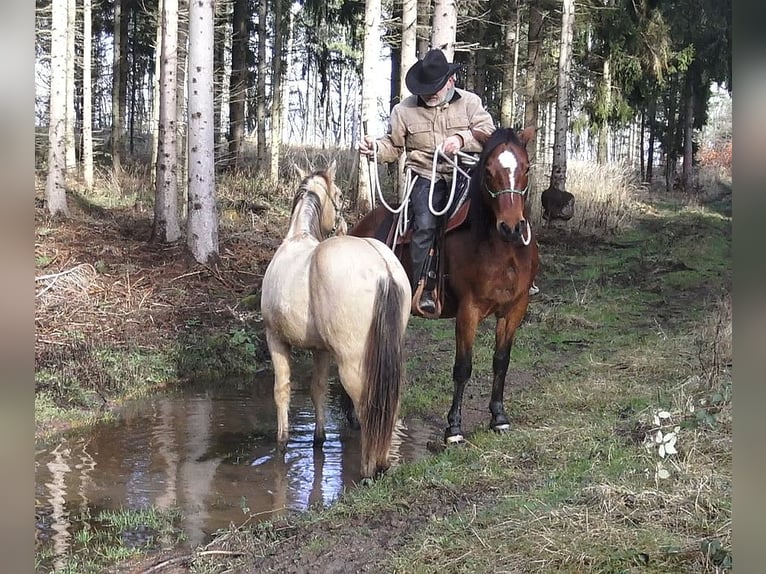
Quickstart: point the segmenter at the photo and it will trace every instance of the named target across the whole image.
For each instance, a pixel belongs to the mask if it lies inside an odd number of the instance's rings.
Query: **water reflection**
[[[277,453],[275,437],[276,413],[271,392],[272,378],[265,373],[262,381],[212,385],[180,396],[158,397],[126,407],[118,423],[96,427],[88,436],[62,436],[55,445],[36,453],[36,508],[39,543],[51,545],[56,556],[65,555],[72,545],[73,525],[104,510],[159,508],[180,508],[189,545],[204,543],[215,530],[252,519],[271,519],[289,510],[303,510],[313,505],[327,506],[359,479],[360,448],[358,431],[349,429],[342,414],[331,406],[339,403],[333,396],[328,401],[326,441],[322,449],[313,449],[314,414],[307,388],[296,388],[291,402],[290,438],[285,453]],[[424,453],[430,429],[409,430],[400,426],[392,454],[411,461]]]

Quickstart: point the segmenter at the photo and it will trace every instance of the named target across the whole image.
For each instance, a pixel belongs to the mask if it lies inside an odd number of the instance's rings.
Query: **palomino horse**
[[[446,443],[463,442],[461,414],[464,391],[472,371],[472,351],[479,323],[492,313],[496,318],[493,380],[489,409],[491,413],[490,428],[498,432],[507,430],[511,427],[504,409],[504,387],[514,335],[528,308],[529,292],[539,264],[537,245],[524,214],[524,207],[527,196],[529,163],[526,145],[533,133],[531,127],[517,133],[510,129],[499,128],[491,135],[474,133],[484,146],[478,164],[473,171],[469,186],[468,224],[447,232],[442,245],[444,264],[443,308],[440,318],[455,318],[456,349],[453,370],[454,392],[444,437]],[[348,232],[353,235],[373,236],[388,228],[393,216],[382,205],[366,215]],[[399,245],[395,247],[407,270],[411,273],[409,250],[405,242],[400,252]]]
[[[388,468],[392,435],[397,418],[401,387],[405,375],[403,343],[410,310],[411,287],[402,265],[388,247],[378,240],[341,235],[331,236],[340,219],[337,208],[341,193],[334,183],[335,167],[335,161],[328,169],[305,176],[295,196],[287,234],[268,265],[262,282],[261,309],[266,329],[266,338],[275,373],[274,395],[277,408],[277,443],[283,451],[288,438],[288,413],[291,389],[289,360],[291,347],[313,350],[311,395],[316,411],[315,446],[320,447],[325,438],[324,403],[331,360],[335,359],[343,387],[352,400],[361,426],[362,442],[361,476],[368,479]]]

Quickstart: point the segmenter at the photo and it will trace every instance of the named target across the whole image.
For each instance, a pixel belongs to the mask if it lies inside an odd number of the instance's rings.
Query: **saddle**
[[[442,223],[426,259],[422,280],[413,294],[412,305],[412,313],[422,317],[435,319],[440,317],[444,302],[447,272],[442,255],[446,235],[466,224],[470,202],[467,197],[467,185],[466,185],[449,213],[442,217]],[[385,218],[375,234],[376,237],[383,238],[385,243],[390,247],[403,264],[404,251],[403,247],[411,242],[413,231],[408,220],[403,226],[400,219],[405,216],[403,211],[390,218]],[[425,291],[430,291],[436,304],[436,309],[434,313],[426,313],[419,306],[420,298]],[[407,230],[397,237],[396,230],[403,228]]]

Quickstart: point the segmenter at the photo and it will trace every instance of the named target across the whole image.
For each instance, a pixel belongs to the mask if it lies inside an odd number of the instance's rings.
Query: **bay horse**
[[[527,197],[529,163],[526,145],[534,133],[531,127],[518,132],[508,128],[498,128],[490,135],[474,132],[474,136],[483,144],[483,150],[469,182],[467,223],[445,234],[441,249],[444,266],[444,286],[440,295],[443,299],[441,318],[455,318],[455,355],[453,369],[454,391],[444,436],[445,444],[464,442],[461,418],[463,394],[472,372],[472,352],[478,325],[491,314],[496,317],[492,391],[489,404],[491,429],[500,433],[511,427],[504,409],[504,389],[514,335],[525,315],[529,300],[529,290],[537,273],[539,263],[538,248],[524,210]],[[374,236],[389,228],[394,216],[383,205],[366,214],[349,232],[353,236]],[[408,244],[393,246],[410,275],[411,265]]]
[[[302,181],[294,197],[288,231],[265,271],[261,291],[261,308],[267,343],[274,369],[274,396],[277,408],[277,446],[284,452],[288,438],[288,414],[291,390],[290,371],[290,348],[310,349],[313,356],[311,396],[316,412],[314,446],[320,448],[325,439],[324,403],[331,360],[336,362],[342,386],[353,402],[361,427],[361,478],[372,478],[388,468],[392,436],[397,418],[401,389],[405,375],[404,334],[409,318],[411,287],[403,266],[387,246],[376,239],[332,234],[340,224],[345,231],[345,224],[339,214],[340,191],[334,183],[336,162],[326,169],[307,175],[299,171]]]

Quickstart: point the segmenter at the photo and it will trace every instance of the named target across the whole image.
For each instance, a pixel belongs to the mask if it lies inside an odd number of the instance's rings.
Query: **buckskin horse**
[[[533,134],[533,127],[517,132],[509,128],[498,128],[491,135],[475,132],[475,136],[483,145],[483,150],[471,175],[468,191],[468,201],[460,208],[468,211],[462,225],[450,223],[460,217],[450,217],[442,243],[443,285],[439,295],[442,306],[439,318],[455,318],[455,355],[453,369],[454,386],[452,404],[447,416],[448,425],[444,433],[445,443],[464,442],[461,414],[464,391],[472,372],[472,353],[478,326],[489,314],[496,317],[492,391],[489,404],[491,429],[500,432],[508,430],[511,425],[504,409],[504,388],[514,336],[527,311],[530,287],[537,273],[539,262],[538,250],[529,222],[525,219],[524,208],[527,197],[529,163],[526,145]],[[366,215],[348,232],[352,235],[385,237],[395,217],[383,206],[379,206]],[[411,270],[409,251],[406,240],[393,247],[410,274]]]
[[[294,347],[313,350],[311,396],[316,412],[314,447],[320,447],[325,439],[324,403],[331,360],[335,359],[343,388],[353,402],[361,427],[362,458],[361,471],[362,478],[371,478],[389,468],[389,453],[398,411],[401,387],[405,375],[403,343],[410,312],[411,286],[402,265],[386,245],[375,239],[332,234],[341,221],[336,207],[340,200],[340,191],[334,183],[335,165],[334,161],[329,168],[307,176],[301,173],[302,182],[294,197],[288,231],[266,269],[261,288],[261,310],[275,377],[274,396],[277,407],[277,445],[283,452],[288,439],[288,415],[290,396],[290,350]]]

